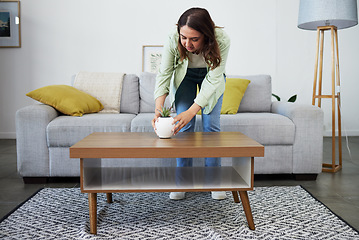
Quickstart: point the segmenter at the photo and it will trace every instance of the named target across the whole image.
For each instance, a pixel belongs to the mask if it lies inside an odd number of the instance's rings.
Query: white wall
[[[0,49],[0,138],[15,138],[15,113],[17,109],[35,102],[24,95],[28,92],[43,86],[55,84],[69,84],[71,76],[81,70],[123,72],[140,74],[142,66],[142,45],[163,44],[168,32],[173,28],[181,13],[192,6],[199,6],[207,8],[216,24],[224,27],[232,41],[227,67],[227,74],[271,74],[273,83],[273,92],[287,100],[292,94],[298,94],[298,103],[311,104],[311,99],[314,71],[316,31],[304,31],[297,28],[299,0],[228,0],[224,1],[212,0],[184,0],[180,1],[156,0],[149,1],[139,0],[124,1],[120,0],[21,0],[22,47],[17,49]],[[359,34],[359,26],[339,31],[340,61],[343,123],[348,135],[359,135],[359,109],[357,105],[359,48],[358,44]],[[328,99],[328,104],[323,104],[325,115],[325,135],[331,135],[331,106]],[[330,64],[324,66],[328,73],[326,81],[330,81]],[[330,52],[326,53],[326,58],[330,59]]]

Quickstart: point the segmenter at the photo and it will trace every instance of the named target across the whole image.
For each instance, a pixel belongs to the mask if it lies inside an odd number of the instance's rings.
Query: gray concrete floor
[[[356,229],[359,229],[359,137],[348,137],[348,145],[351,152],[351,157],[347,148],[347,143],[345,138],[343,138],[343,169],[336,173],[320,173],[315,181],[296,181],[288,175],[280,176],[256,176],[255,181],[255,187],[262,186],[284,186],[301,185],[311,193],[315,197],[323,203],[339,216]],[[73,182],[61,182],[42,184],[24,184],[21,177],[17,175],[16,164],[16,140],[0,140],[0,161],[1,165],[0,170],[0,219],[6,215],[18,205],[27,199],[41,188],[48,187],[79,187],[79,183],[75,181]],[[327,163],[331,163],[331,138],[324,138],[324,158]]]

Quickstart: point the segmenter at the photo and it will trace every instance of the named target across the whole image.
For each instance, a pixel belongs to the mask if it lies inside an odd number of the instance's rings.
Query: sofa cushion
[[[250,75],[246,76],[226,76],[229,78],[240,78],[247,79],[251,81],[248,86],[238,109],[238,112],[270,112],[271,109],[272,95],[271,77],[268,75]]]
[[[131,114],[104,114],[99,113],[95,114],[87,114],[80,118],[76,117],[66,116],[59,116],[49,123],[47,127],[47,131],[48,147],[69,147],[71,146],[85,137],[94,132],[129,132],[131,127],[131,121],[137,115]]]
[[[263,145],[291,145],[294,143],[295,129],[294,123],[288,118],[279,114],[267,113],[238,113],[236,114],[222,114],[220,119],[221,123],[221,131],[229,132],[232,131],[238,131],[252,138]],[[154,132],[153,128],[151,124],[154,114],[152,113],[140,113],[132,120],[131,127],[131,132]],[[201,115],[196,115],[196,124],[195,131],[203,131]]]
[[[104,107],[99,100],[89,94],[86,93],[71,86],[65,85],[50,85],[32,91],[26,94],[26,96],[30,97],[42,103],[49,105],[53,107],[61,113],[73,116],[81,116],[86,113],[92,113],[99,112]]]
[[[223,96],[223,100],[221,110],[221,114],[234,114],[238,112],[238,109],[242,99],[250,81],[251,80],[236,78],[227,78],[226,81],[225,86],[225,90]]]
[[[104,113],[120,113],[120,104],[122,89],[122,85],[123,81],[124,73],[119,73],[97,72],[86,72],[80,71],[76,76],[74,82],[74,87],[87,93],[95,97],[103,104],[104,108],[101,112]]]
[[[284,116],[278,114],[268,113],[237,113],[239,114],[227,115],[221,115],[221,131],[228,132],[233,131],[237,132],[238,131],[250,137],[255,140],[261,144],[266,145],[292,145],[294,142],[295,130],[295,126],[293,122],[288,118]],[[197,116],[196,122],[196,126],[195,131],[202,131],[202,127],[201,116]]]
[[[226,78],[236,78],[247,79],[251,81],[248,86],[238,108],[238,112],[270,112],[271,108],[272,91],[271,82],[271,77],[268,75],[250,75],[246,76],[236,75],[230,75]],[[152,73],[144,72],[140,74],[140,113],[153,113],[155,108],[154,93],[156,77],[156,74]],[[169,98],[166,98],[165,106],[169,107],[170,103]]]
[[[124,77],[123,81],[121,98],[120,113],[127,113],[138,114],[139,110],[139,79],[137,75],[133,74],[126,74]]]
[[[154,113],[140,113],[132,120],[131,127],[131,132],[154,132],[151,122],[154,116]]]
[[[133,74],[126,74],[123,79],[122,88],[120,109],[120,113],[127,113],[138,114],[139,110],[139,78],[137,75]],[[73,86],[76,76],[77,75],[72,75],[71,80],[71,85]]]
[[[154,113],[155,107],[154,93],[155,87],[156,78],[156,74],[152,73],[144,72],[142,73],[141,73],[139,81],[140,85],[140,112],[143,113]],[[166,107],[170,107],[171,103],[169,98],[166,98],[165,105]]]

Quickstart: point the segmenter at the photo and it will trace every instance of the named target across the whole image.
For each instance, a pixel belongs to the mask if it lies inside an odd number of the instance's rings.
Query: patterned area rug
[[[234,203],[231,192],[227,192],[228,198],[220,201],[212,199],[209,192],[186,193],[186,200],[177,201],[169,200],[168,193],[119,193],[113,194],[114,203],[110,204],[106,202],[106,194],[98,194],[98,232],[97,236],[89,234],[89,220],[87,194],[81,193],[79,189],[51,188],[43,189],[0,223],[0,239],[162,239],[359,239],[359,233],[335,215],[300,186],[294,187],[258,187],[253,191],[248,192],[256,229],[255,231],[249,230],[241,203]]]

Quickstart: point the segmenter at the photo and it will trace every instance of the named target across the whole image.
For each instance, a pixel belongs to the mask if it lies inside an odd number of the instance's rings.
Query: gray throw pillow
[[[140,85],[140,112],[143,113],[154,113],[155,107],[154,93],[156,80],[156,74],[147,72],[142,72],[144,73],[141,73],[139,81]],[[170,101],[168,96],[165,102],[165,106],[170,106]]]
[[[122,85],[121,102],[120,109],[120,113],[127,113],[138,114],[139,112],[139,79],[137,75],[133,74],[126,74],[124,77]]]
[[[247,79],[251,81],[248,86],[243,97],[239,107],[238,112],[270,112],[271,108],[272,98],[271,75],[249,75],[247,76],[226,76],[229,78],[240,78]]]

